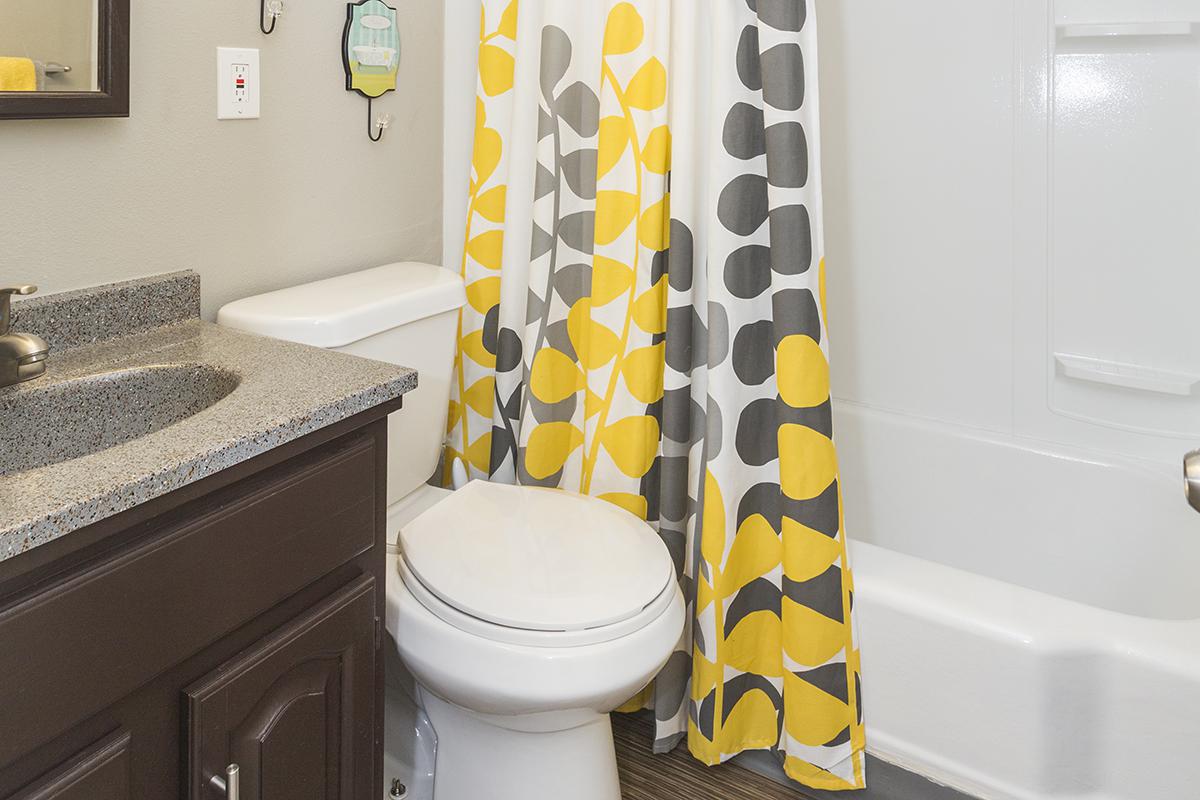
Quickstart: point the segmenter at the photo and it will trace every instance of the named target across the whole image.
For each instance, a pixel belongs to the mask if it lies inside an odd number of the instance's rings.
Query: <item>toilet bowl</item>
[[[494,800],[532,800],[566,798],[578,800],[620,800],[609,713],[635,694],[662,668],[684,628],[684,601],[676,586],[621,636],[592,644],[556,644],[552,633],[541,632],[542,644],[514,644],[505,639],[512,633],[497,625],[497,637],[487,637],[478,630],[464,631],[427,606],[428,596],[420,600],[408,585],[420,585],[397,564],[388,574],[388,628],[405,664],[419,683],[421,702],[439,739],[434,799],[490,798]]]
[[[402,657],[420,681],[421,702],[439,738],[434,795],[436,799],[547,800],[566,797],[575,800],[621,800],[609,713],[640,690],[662,666],[667,657],[646,658],[647,651],[662,652],[661,641],[683,629],[682,597],[651,626],[617,647],[601,647],[595,652],[574,652],[577,648],[506,648],[485,653],[475,667],[443,671],[438,657],[448,651],[471,653],[480,649],[474,641],[457,648],[454,634],[447,634],[443,622],[422,609],[397,576],[389,579],[388,620],[406,626],[409,634],[398,645]],[[564,686],[551,680],[539,686],[534,676],[561,676],[574,669],[578,676]],[[634,662],[619,662],[620,653],[638,655]]]
[[[685,608],[670,555],[659,536],[642,520],[608,502],[559,490],[474,482],[452,493],[425,484],[439,460],[450,392],[457,313],[466,300],[462,280],[451,271],[425,264],[399,263],[238,301],[220,310],[219,324],[417,368],[420,383],[389,421],[387,628],[403,662],[416,680],[418,696],[437,736],[433,800],[621,800],[608,714],[640,691],[665,664],[684,630]]]
[[[665,664],[684,627],[684,603],[667,549],[646,523],[603,501],[559,491],[474,482],[427,508],[400,529],[400,552],[388,573],[386,626],[415,679],[439,742],[435,783],[435,800],[573,798],[580,800],[619,800],[620,793],[608,714],[642,689]]]

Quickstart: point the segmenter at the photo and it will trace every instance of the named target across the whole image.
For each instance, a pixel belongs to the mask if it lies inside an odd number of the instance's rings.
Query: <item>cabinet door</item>
[[[50,775],[15,795],[11,800],[130,800],[130,763],[129,752],[131,737],[129,733],[123,731],[113,735],[77,756]]]
[[[185,690],[188,716],[188,783],[190,800],[218,800],[231,793],[223,785],[228,765],[237,764],[240,800],[374,800],[376,692],[376,628],[374,579],[367,575]]]

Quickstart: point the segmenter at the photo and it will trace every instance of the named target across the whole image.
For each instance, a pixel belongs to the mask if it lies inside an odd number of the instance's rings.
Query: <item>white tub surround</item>
[[[1200,351],[1195,334],[1200,205],[1199,4],[1182,0],[1016,0],[1006,4],[952,0],[820,0],[822,107],[835,425],[862,632],[865,700],[874,753],[994,800],[1175,800],[1200,796],[1200,518],[1184,503],[1179,461],[1200,443]]]
[[[988,800],[1169,800],[1195,796],[1200,777],[1200,587],[1193,568],[1200,563],[1200,520],[1184,501],[1178,480],[1142,463],[1048,448],[967,429],[845,405],[837,416],[849,529],[855,533],[856,605],[862,631],[873,754]]]

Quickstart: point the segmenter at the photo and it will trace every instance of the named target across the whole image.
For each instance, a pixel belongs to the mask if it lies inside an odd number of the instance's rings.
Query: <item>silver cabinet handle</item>
[[[1200,511],[1200,450],[1189,453],[1184,460],[1184,472],[1186,496],[1189,503],[1195,510]]]
[[[240,769],[237,764],[230,764],[225,771],[225,777],[218,776],[213,776],[211,780],[211,785],[220,793],[224,794],[226,800],[239,800],[240,791],[239,782],[239,775]]]

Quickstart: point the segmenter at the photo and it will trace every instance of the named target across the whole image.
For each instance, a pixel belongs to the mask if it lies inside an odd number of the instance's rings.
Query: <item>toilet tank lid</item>
[[[340,347],[421,319],[461,308],[466,302],[464,283],[458,274],[442,267],[418,262],[399,262],[250,297],[227,304],[218,313],[218,325],[324,348]]]

